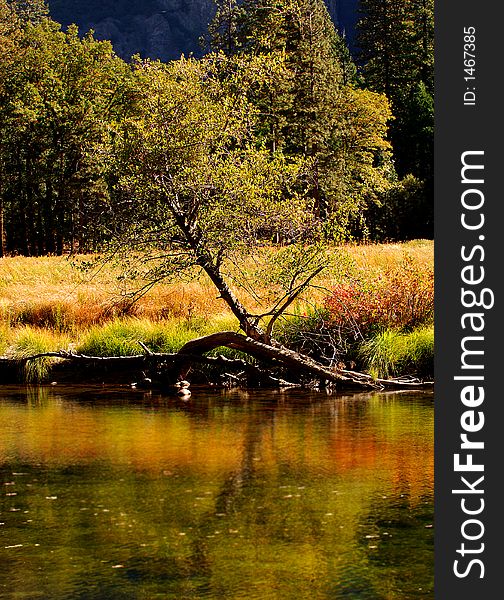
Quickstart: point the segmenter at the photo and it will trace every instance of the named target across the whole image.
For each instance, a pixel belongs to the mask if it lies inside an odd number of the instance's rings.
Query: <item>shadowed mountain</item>
[[[200,56],[202,51],[198,40],[206,32],[208,23],[212,19],[215,8],[213,0],[49,0],[51,17],[64,26],[75,23],[79,26],[79,30],[84,33],[91,29],[95,30],[95,37],[99,39],[107,39],[111,41],[117,54],[127,60],[134,54],[165,61],[179,58],[181,54]],[[351,42],[357,15],[357,0],[326,0],[329,11],[340,31],[344,31]]]

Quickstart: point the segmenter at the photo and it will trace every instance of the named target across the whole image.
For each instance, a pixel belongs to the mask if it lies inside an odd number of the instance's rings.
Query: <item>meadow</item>
[[[117,266],[105,264],[88,271],[75,267],[76,258],[48,256],[42,257],[8,257],[0,259],[0,355],[11,358],[20,358],[41,352],[67,350],[90,355],[129,355],[141,353],[140,340],[154,351],[174,352],[192,338],[217,331],[238,330],[238,324],[206,276],[195,271],[190,279],[171,283],[159,283],[135,302],[131,301],[132,282],[124,278]],[[340,268],[324,274],[293,307],[286,319],[278,324],[276,336],[282,343],[333,364],[344,364],[382,377],[412,374],[422,377],[432,377],[433,346],[433,241],[416,240],[407,243],[351,245],[327,249],[328,254],[338,253]],[[260,309],[261,297],[267,302],[269,290],[256,276],[271,255],[270,250],[257,254],[245,268],[256,281],[256,293],[244,299],[248,309]],[[35,371],[30,377],[37,378],[43,373]]]

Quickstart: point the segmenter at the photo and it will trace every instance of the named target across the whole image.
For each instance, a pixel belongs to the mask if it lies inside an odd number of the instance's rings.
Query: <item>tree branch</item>
[[[274,309],[275,311],[273,315],[268,324],[266,331],[267,336],[271,337],[274,325],[276,321],[292,303],[299,295],[310,283],[310,281],[320,273],[326,266],[321,266],[313,272],[306,280],[291,292],[289,296],[285,301],[278,309]]]

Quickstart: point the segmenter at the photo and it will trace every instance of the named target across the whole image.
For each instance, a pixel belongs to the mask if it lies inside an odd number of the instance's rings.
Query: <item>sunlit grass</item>
[[[370,270],[379,270],[392,268],[400,263],[407,257],[411,259],[419,267],[432,268],[433,262],[433,258],[434,244],[432,240],[413,240],[402,243],[380,244],[362,244],[346,247],[347,252],[352,256],[357,266]]]
[[[152,352],[176,352],[187,342],[197,337],[219,331],[226,330],[237,330],[238,326],[237,320],[226,315],[218,315],[209,321],[202,318],[184,319],[177,318],[166,321],[153,322],[147,319],[131,318],[119,319],[107,324],[94,326],[82,336],[76,349],[80,353],[96,356],[122,356],[142,354],[143,352],[139,342],[143,342]]]
[[[433,326],[419,328],[411,332],[401,332],[388,329],[375,335],[361,345],[360,350],[361,358],[366,369],[372,376],[383,378],[400,375],[410,374],[423,377],[432,376],[434,353],[434,330]]]
[[[9,347],[9,342],[11,334],[11,331],[8,325],[3,322],[0,326],[0,355],[4,355]]]
[[[64,257],[13,257],[0,259],[0,321],[15,326],[29,325],[69,331],[111,321],[119,316],[124,317],[129,316],[159,320],[200,316],[206,318],[229,311],[209,280],[200,273],[194,280],[170,284],[162,282],[132,305],[128,300],[128,293],[141,282],[126,282],[119,277],[120,273],[118,267],[107,264],[88,273],[73,267],[71,261]],[[402,244],[350,245],[336,250],[346,254],[360,274],[372,274],[400,264],[406,257],[410,257],[419,267],[432,268],[433,260],[433,245],[431,241],[419,240]],[[242,266],[246,274],[264,268],[271,257],[271,249],[259,249],[256,253],[243,259]],[[310,303],[321,302],[326,293],[324,289],[334,284],[334,275],[329,272],[318,280],[319,289],[310,291]],[[240,294],[246,305],[252,309],[258,308],[257,300]],[[259,282],[256,290],[259,296],[268,297],[269,287]],[[337,251],[328,247],[328,254]]]
[[[188,341],[196,337],[223,330],[239,331],[238,324],[213,285],[203,274],[195,272],[192,280],[159,284],[134,303],[130,303],[128,292],[139,283],[121,280],[119,268],[106,263],[89,274],[78,269],[65,257],[14,257],[0,259],[0,355],[20,358],[43,352],[69,348],[88,355],[105,356],[143,354],[139,341],[155,352],[175,352]],[[364,283],[401,267],[407,259],[418,269],[427,271],[433,269],[433,241],[416,240],[401,244],[348,245],[342,248],[327,248],[327,252],[340,256],[339,263],[342,269],[350,269],[355,279]],[[377,375],[384,377],[397,374],[413,366],[424,373],[431,371],[433,340],[432,328],[425,328],[408,334],[387,331],[365,342],[361,352],[362,367]],[[273,288],[260,279],[276,252],[270,248],[259,248],[256,253],[243,258],[240,267],[255,283],[257,297],[238,294],[249,309],[263,312]],[[310,289],[304,299],[292,305],[288,310],[304,323],[309,315],[317,312],[341,276],[337,269],[321,275],[316,289]],[[26,363],[25,374],[27,379],[41,379],[51,363],[46,359]],[[235,351],[218,349],[227,355],[234,356]]]
[[[40,381],[46,377],[54,360],[49,357],[42,357],[24,362],[23,359],[44,353],[68,349],[70,342],[70,338],[66,335],[43,329],[26,326],[15,330],[7,341],[10,342],[6,349],[7,354],[12,358],[20,361],[20,367],[23,373],[23,379],[28,382]]]

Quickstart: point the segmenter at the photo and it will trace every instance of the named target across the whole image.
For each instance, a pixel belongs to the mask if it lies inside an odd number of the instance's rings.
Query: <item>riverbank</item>
[[[209,281],[197,274],[190,280],[158,285],[135,302],[131,302],[131,282],[126,281],[116,267],[109,265],[86,273],[65,257],[0,258],[0,356],[18,361],[35,354],[61,350],[95,356],[128,356],[141,354],[140,341],[154,352],[176,352],[190,339],[220,331],[238,331],[238,323],[226,308]],[[331,366],[365,371],[376,377],[388,377],[407,374],[425,379],[432,377],[433,349],[433,243],[424,239],[402,244],[358,245],[326,250],[340,253],[340,270],[327,273],[292,309],[286,319],[279,323],[275,335],[280,342]],[[23,370],[10,370],[26,380],[51,381],[56,362],[46,358],[24,364]],[[261,311],[260,301],[268,296],[267,286],[259,281],[255,294],[248,299],[248,308]],[[261,271],[260,256],[254,256],[250,266],[251,278]],[[217,349],[230,358],[236,356],[236,351]]]

